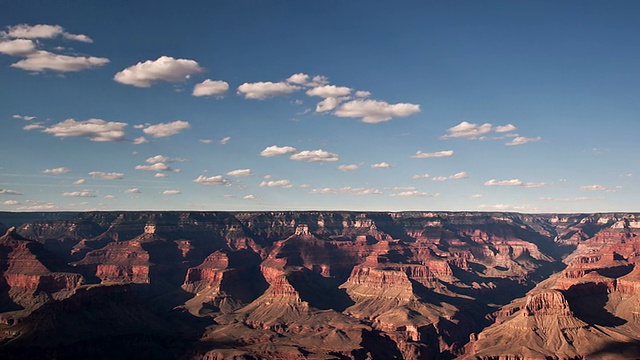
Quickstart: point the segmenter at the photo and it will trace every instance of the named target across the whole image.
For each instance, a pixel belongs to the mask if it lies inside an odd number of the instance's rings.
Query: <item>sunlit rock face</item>
[[[319,358],[364,359],[509,359],[640,358],[640,239],[639,214],[552,214],[534,215],[510,213],[434,212],[375,213],[323,211],[319,212],[119,212],[24,214],[0,215],[2,232],[0,239],[0,357],[24,359],[40,356],[63,358],[91,357],[97,352],[118,356],[200,359]]]

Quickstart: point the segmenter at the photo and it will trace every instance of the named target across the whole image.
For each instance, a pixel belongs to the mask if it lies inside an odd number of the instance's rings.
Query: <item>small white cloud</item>
[[[192,75],[205,71],[196,61],[188,59],[177,59],[167,56],[162,56],[155,60],[148,60],[129,67],[115,74],[114,79],[117,82],[138,87],[150,87],[153,83],[158,81],[179,82],[189,78]]]
[[[227,136],[219,140],[219,144],[224,145],[226,145],[231,139],[231,137]]]
[[[22,193],[14,190],[6,189],[0,189],[0,195],[23,195]]]
[[[92,57],[62,55],[40,50],[27,55],[27,57],[11,65],[13,67],[28,71],[41,72],[48,70],[62,72],[75,72],[85,70],[102,66],[110,62],[108,58]]]
[[[600,197],[584,197],[564,198],[540,197],[542,198],[539,199],[545,201],[564,202],[572,202],[591,201],[603,200],[606,198]]]
[[[287,95],[299,90],[301,87],[282,82],[275,83],[271,82],[258,82],[254,83],[245,83],[239,86],[236,92],[247,99],[254,99],[263,100],[270,97]]]
[[[398,197],[437,197],[441,194],[437,193],[433,194],[430,193],[413,190],[414,191],[405,191],[397,193],[389,194],[389,196]]]
[[[257,200],[257,197],[253,195],[249,194],[251,195],[246,195],[242,197],[243,199],[248,200]]]
[[[548,186],[548,184],[544,182],[535,183],[533,182],[526,182],[521,185],[527,188],[536,188]]]
[[[478,207],[484,209],[488,208],[498,210],[509,210],[514,208],[513,206],[506,204],[500,204],[490,205],[483,204],[478,206]]]
[[[502,133],[509,132],[517,130],[517,127],[512,124],[506,124],[508,125],[496,126],[494,129],[495,132]]]
[[[368,91],[356,91],[355,94],[356,97],[361,98],[365,98],[371,96],[371,93]]]
[[[44,126],[39,123],[36,123],[32,124],[24,125],[23,130],[27,131],[34,130],[41,130],[45,129],[45,126]]]
[[[86,183],[86,180],[84,179],[79,179],[75,181],[72,183],[75,185],[82,185]]]
[[[448,177],[444,176],[437,176],[430,179],[433,181],[444,181],[448,180]]]
[[[412,191],[416,190],[416,188],[412,186],[395,186],[393,187],[389,187],[385,188],[385,190],[396,191]]]
[[[291,160],[299,161],[314,162],[332,162],[340,160],[337,154],[328,152],[321,149],[317,150],[307,150],[299,152],[290,156]]]
[[[309,188],[312,186],[309,184],[302,184],[298,187],[303,188]]]
[[[226,93],[229,88],[229,84],[224,81],[207,79],[202,82],[195,85],[192,94],[194,96],[200,97],[201,96],[220,96]]]
[[[582,190],[593,191],[597,191],[614,192],[621,187],[619,186],[615,188],[609,188],[599,184],[595,184],[593,185],[589,185],[581,186],[580,189]]]
[[[25,116],[17,114],[12,115],[12,118],[24,120],[26,121],[30,121],[36,119],[36,117],[34,116]]]
[[[285,146],[281,147],[274,145],[266,148],[262,151],[261,151],[260,155],[264,157],[271,157],[276,156],[283,155],[296,152],[297,150],[296,148],[289,146]]]
[[[8,55],[17,56],[21,56],[29,54],[35,51],[35,45],[32,40],[22,39],[16,39],[12,40],[0,42],[0,52]]]
[[[7,200],[2,202],[3,205],[18,205],[21,203],[15,200]]]
[[[288,83],[292,83],[300,85],[304,85],[309,82],[310,76],[306,74],[302,73],[298,73],[291,76],[286,80]]]
[[[168,163],[181,162],[185,161],[184,159],[167,157],[162,155],[155,155],[155,156],[147,158],[145,161],[148,163],[152,164],[159,163]]]
[[[272,177],[272,175],[268,174],[263,177],[265,179],[271,179]]]
[[[464,121],[459,124],[448,129],[448,134],[441,137],[444,139],[451,138],[461,138],[476,139],[479,137],[492,131],[492,125],[489,123],[485,123],[481,125],[475,124]]]
[[[113,195],[112,195],[107,195],[103,197],[106,199],[113,199],[117,197]]]
[[[425,179],[430,177],[430,174],[426,173],[422,174],[419,174],[412,176],[412,179]]]
[[[459,172],[457,173],[450,176],[449,175],[449,179],[459,179],[468,178],[469,175],[465,172]]]
[[[359,169],[360,165],[358,164],[342,164],[337,167],[338,170],[345,172],[354,171],[358,169]]]
[[[137,170],[149,171],[160,172],[180,172],[180,169],[175,169],[165,163],[158,162],[160,163],[155,163],[151,165],[139,165],[135,166],[136,171]]]
[[[25,206],[18,207],[17,210],[22,211],[45,211],[62,210],[62,207],[59,206],[52,203],[42,203],[40,204]]]
[[[138,137],[133,140],[133,144],[137,145],[145,143],[149,142],[148,141],[145,137],[141,136],[143,137]]]
[[[163,195],[176,195],[181,194],[181,191],[179,190],[165,190],[160,193]]]
[[[82,190],[84,191],[67,192],[63,193],[62,196],[67,197],[96,197],[95,191],[93,190]]]
[[[69,173],[71,170],[65,167],[57,167],[59,168],[46,169],[42,171],[42,173],[49,174],[58,175],[62,174]]]
[[[153,177],[159,178],[163,178],[168,176],[167,174],[163,173],[157,173],[153,175],[155,176]]]
[[[251,170],[252,169],[240,169],[236,170],[230,171],[227,173],[227,175],[237,177],[245,177],[252,176],[254,175]]]
[[[472,197],[470,198],[481,198],[484,196],[481,194],[475,194],[470,196]]]
[[[330,111],[334,109],[339,105],[340,101],[340,99],[332,97],[328,97],[323,100],[316,105],[316,107],[315,111],[319,113],[322,112]]]
[[[379,162],[381,163],[376,163],[371,165],[371,168],[391,168],[395,167],[395,165],[384,162]]]
[[[436,152],[426,153],[421,151],[417,151],[416,154],[409,156],[412,158],[431,158],[446,157],[454,155],[454,151],[452,150],[446,150],[442,151],[438,151]]]
[[[229,180],[220,175],[213,176],[209,177],[205,177],[204,175],[200,175],[199,177],[193,180],[194,182],[199,183],[203,185],[216,186],[229,186],[233,183]]]
[[[199,142],[206,144],[210,144],[214,141],[210,139],[200,139]]]
[[[333,85],[323,85],[325,86],[320,86],[307,90],[306,94],[309,96],[315,96],[325,98],[335,98],[349,95],[353,89],[346,87],[340,87]]]
[[[36,39],[40,38],[45,39],[51,39],[60,36],[70,40],[91,43],[92,39],[85,35],[81,34],[73,34],[65,31],[64,28],[58,25],[50,25],[42,24],[34,25],[21,24],[10,27],[6,33],[7,36],[13,38],[32,39]]]
[[[530,138],[526,137],[519,136],[514,138],[511,141],[506,143],[505,145],[509,146],[513,146],[525,144],[531,142],[537,142],[541,140],[541,137]]]
[[[289,188],[293,186],[290,184],[290,180],[284,179],[283,180],[267,181],[262,181],[259,186],[262,187],[276,187]]]
[[[361,195],[372,195],[383,194],[380,190],[373,188],[361,188],[343,187],[341,188],[329,188],[313,189],[308,193],[315,194],[329,195],[338,194]]]
[[[166,123],[161,123],[156,125],[152,125],[147,127],[143,130],[144,133],[152,136],[155,138],[166,137],[174,135],[186,129],[190,129],[192,127],[188,121],[177,120],[172,122]]]
[[[491,179],[491,180],[485,182],[484,185],[487,186],[520,186],[524,183],[521,180],[517,179],[505,180],[499,181],[495,179]]]
[[[98,172],[94,171],[89,173],[93,178],[105,180],[112,180],[123,179],[124,177],[124,173],[110,172],[112,173]]]
[[[141,189],[139,188],[130,188],[132,189],[127,189],[122,192],[126,193],[141,193]]]
[[[395,117],[405,117],[420,112],[420,106],[418,105],[406,103],[390,104],[382,101],[370,100],[353,100],[343,104],[335,111],[334,115],[340,117],[362,118],[362,122],[369,123],[378,123],[388,121]]]
[[[124,128],[128,124],[120,122],[110,122],[100,119],[92,119],[81,121],[77,121],[73,119],[68,119],[42,130],[42,132],[52,134],[57,137],[84,137],[88,138],[92,141],[101,142],[110,142],[123,140],[125,136]]]

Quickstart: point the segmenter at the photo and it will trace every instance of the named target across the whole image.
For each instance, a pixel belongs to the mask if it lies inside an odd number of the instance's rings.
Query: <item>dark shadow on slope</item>
[[[364,330],[362,336],[361,349],[353,351],[352,354],[356,360],[362,360],[369,359],[376,360],[382,360],[403,359],[402,353],[399,350],[395,342],[388,337],[383,335],[378,330]]]
[[[388,213],[368,213],[367,216],[369,219],[373,220],[377,229],[389,235],[394,239],[399,239],[406,242],[415,242],[416,239],[408,235],[402,225],[397,223]]]
[[[627,323],[627,321],[612,314],[605,308],[608,301],[608,289],[606,284],[585,283],[572,286],[564,293],[569,301],[570,307],[576,317],[589,324],[611,327],[619,326]]]
[[[356,303],[348,296],[345,289],[339,289],[338,287],[340,284],[336,279],[324,277],[317,273],[305,269],[290,274],[287,278],[291,284],[299,293],[301,300],[308,302],[310,306],[323,310],[331,309],[337,312],[341,312]]]
[[[587,355],[586,358],[603,358],[610,357],[613,355],[617,355],[617,358],[630,359],[640,359],[640,341],[636,340],[630,342],[612,341],[607,343],[599,349],[590,354]]]

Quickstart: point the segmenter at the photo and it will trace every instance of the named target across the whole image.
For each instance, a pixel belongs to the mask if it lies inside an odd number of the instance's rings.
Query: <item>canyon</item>
[[[10,359],[52,358],[139,359],[526,359],[640,359],[640,213],[565,214],[530,214],[495,212],[351,212],[341,211],[265,212],[138,212],[0,213],[0,285],[0,357]]]

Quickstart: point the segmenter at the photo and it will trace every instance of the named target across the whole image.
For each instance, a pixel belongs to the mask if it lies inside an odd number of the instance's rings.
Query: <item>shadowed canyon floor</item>
[[[0,357],[10,359],[54,358],[137,359],[623,359],[640,358],[640,214],[541,214],[450,212],[365,213],[353,212],[91,212],[83,213],[0,213],[0,316]]]

